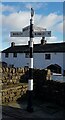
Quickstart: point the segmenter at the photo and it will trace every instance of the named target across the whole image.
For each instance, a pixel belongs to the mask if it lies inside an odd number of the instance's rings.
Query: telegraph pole
[[[29,70],[29,74],[28,87],[28,102],[27,111],[29,112],[33,112],[32,100],[33,94],[33,46],[34,36],[33,23],[34,10],[31,8],[31,13],[30,26],[30,47],[29,45],[30,49],[30,57]]]

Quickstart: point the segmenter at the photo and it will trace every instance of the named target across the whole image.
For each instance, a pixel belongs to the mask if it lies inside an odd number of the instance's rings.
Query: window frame
[[[9,57],[9,53],[5,53],[5,58],[8,58]]]
[[[29,58],[30,57],[30,53],[25,53],[25,58]]]
[[[15,58],[17,57],[17,53],[15,51],[13,54],[14,59]]]
[[[48,55],[46,52],[45,56],[45,60],[51,60],[51,54],[48,53]]]

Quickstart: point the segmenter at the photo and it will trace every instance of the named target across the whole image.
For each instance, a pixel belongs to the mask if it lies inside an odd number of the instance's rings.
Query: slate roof
[[[51,52],[65,52],[65,42],[61,43],[47,43],[43,45],[41,44],[34,44],[34,52],[37,53]],[[18,46],[10,47],[2,51],[2,53],[16,53],[14,52],[19,53],[24,53],[29,52],[29,45],[18,45],[20,46],[16,45]]]

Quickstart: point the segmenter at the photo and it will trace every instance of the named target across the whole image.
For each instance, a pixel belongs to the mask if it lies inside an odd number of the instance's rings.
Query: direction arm
[[[30,36],[30,32],[28,31],[24,32],[10,32],[10,37],[29,37]],[[51,37],[51,31],[34,31],[34,37]]]

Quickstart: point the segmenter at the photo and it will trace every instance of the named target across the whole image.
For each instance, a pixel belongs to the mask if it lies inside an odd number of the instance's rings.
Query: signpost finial
[[[34,10],[35,9],[31,8],[31,17],[35,16],[34,15]]]

